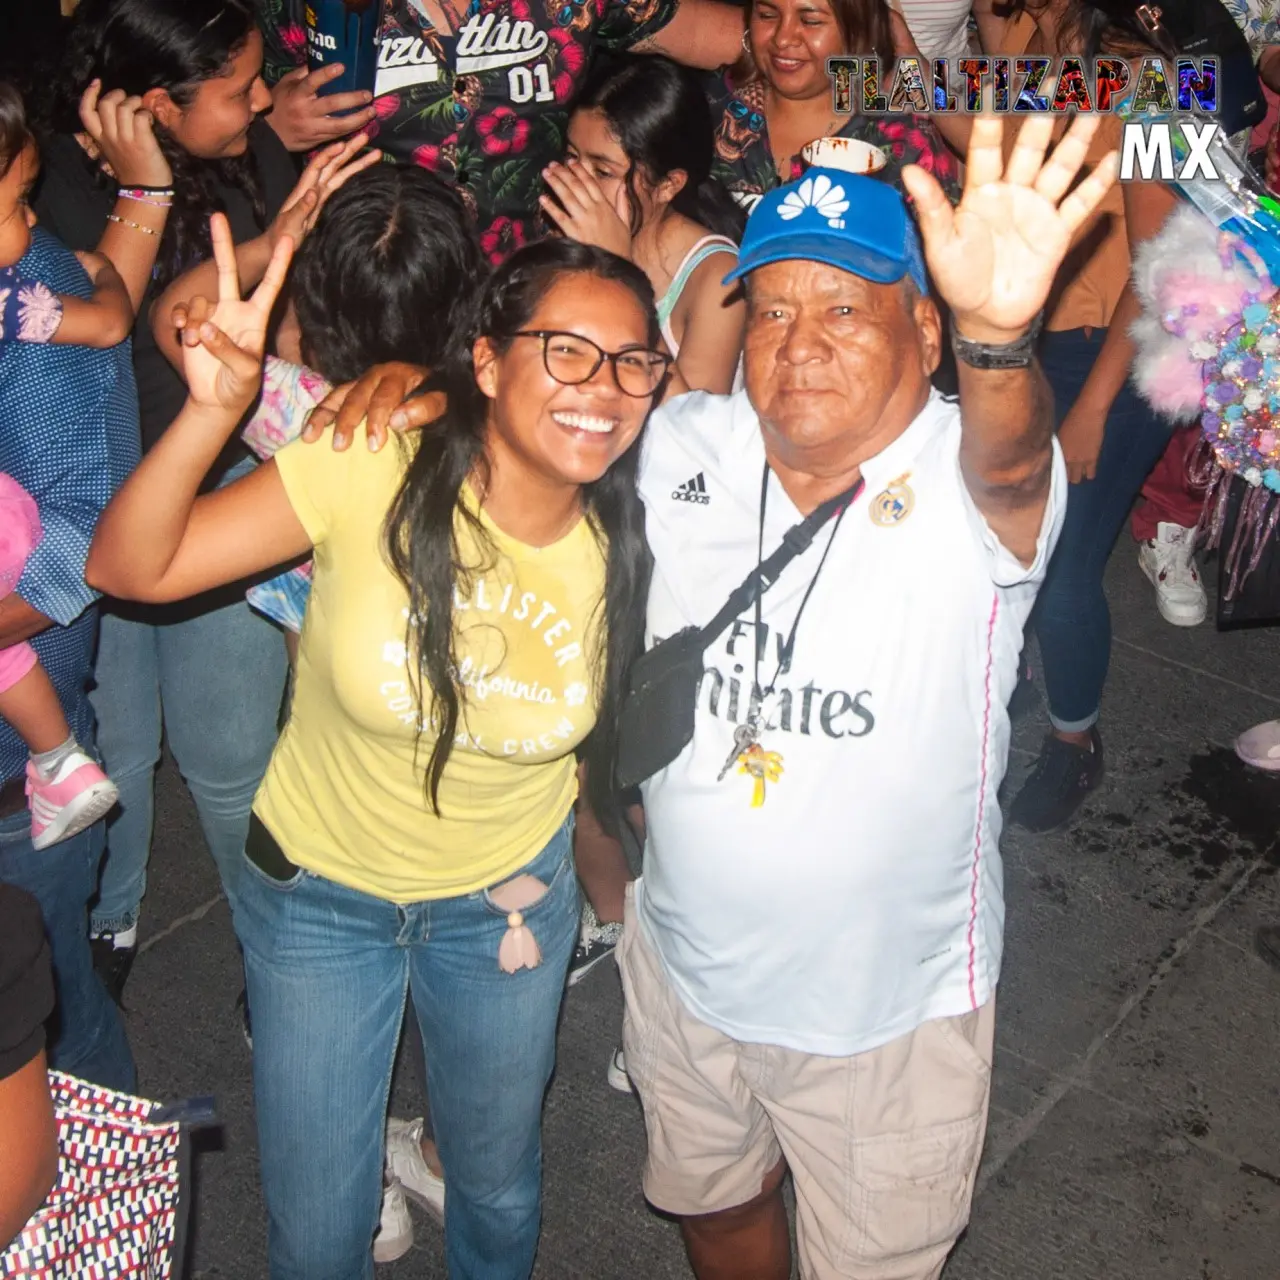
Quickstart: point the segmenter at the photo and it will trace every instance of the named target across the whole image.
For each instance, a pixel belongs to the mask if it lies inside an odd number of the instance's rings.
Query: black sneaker
[[[1069,820],[1085,796],[1096,787],[1103,775],[1103,756],[1101,740],[1096,728],[1090,731],[1093,748],[1087,749],[1063,741],[1051,733],[1047,736],[1034,770],[1012,803],[1009,814],[1010,821],[1032,832],[1045,832],[1062,826]]]
[[[247,988],[242,988],[235,1002],[235,1006],[240,1016],[242,1033],[247,1046],[252,1052],[253,1048],[253,1039],[247,993]]]
[[[1280,970],[1280,926],[1273,925],[1259,928],[1256,935],[1256,944],[1259,955],[1275,969]]]
[[[567,986],[572,987],[582,980],[599,963],[614,953],[622,933],[622,923],[600,924],[590,904],[585,904],[583,909],[580,938],[570,963],[567,979]]]
[[[109,932],[93,936],[89,940],[94,968],[114,1003],[120,1008],[124,1008],[122,1001],[123,990],[137,954],[137,946],[120,947],[115,945],[115,935]]]

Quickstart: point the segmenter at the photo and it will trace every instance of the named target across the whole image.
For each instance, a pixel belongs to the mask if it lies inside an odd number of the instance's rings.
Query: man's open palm
[[[968,151],[965,184],[960,204],[954,209],[933,177],[914,165],[904,171],[903,180],[916,205],[926,258],[938,294],[958,319],[987,329],[1015,334],[1024,330],[1042,308],[1075,232],[1094,211],[1116,178],[1115,152],[1108,154],[1076,188],[1070,190],[1102,118],[1094,115],[1079,115],[1046,161],[1044,155],[1052,136],[1054,117],[1034,116],[1025,121],[1006,167],[1002,147],[1004,120],[998,115],[975,117]]]

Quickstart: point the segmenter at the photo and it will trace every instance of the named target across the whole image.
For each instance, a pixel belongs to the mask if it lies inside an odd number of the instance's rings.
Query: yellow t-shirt
[[[406,453],[395,443],[375,454],[360,446],[336,454],[326,442],[288,445],[275,458],[292,507],[315,545],[314,584],[301,637],[291,714],[254,805],[256,812],[291,861],[334,881],[390,901],[406,902],[467,894],[503,879],[530,861],[561,825],[577,797],[575,748],[592,729],[596,716],[595,644],[603,619],[605,553],[585,518],[555,544],[537,549],[513,540],[480,514],[495,551],[484,554],[469,523],[457,517],[456,526],[464,564],[477,567],[469,591],[455,590],[458,665],[466,688],[454,747],[439,787],[439,817],[425,798],[424,779],[433,740],[429,730],[418,736],[420,714],[407,664],[408,594],[386,561],[384,523],[407,464]]]

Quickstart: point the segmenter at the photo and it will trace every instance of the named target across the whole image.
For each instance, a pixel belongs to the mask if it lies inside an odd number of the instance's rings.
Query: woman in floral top
[[[826,59],[848,53],[880,55],[882,69],[892,66],[893,39],[885,0],[752,0],[743,56],[736,65],[707,78],[707,91],[717,126],[714,174],[748,208],[765,192],[799,175],[801,147],[824,135],[860,139],[884,149],[888,162],[881,176],[897,185],[902,166],[920,164],[951,190],[957,175],[956,161],[926,117],[899,115],[880,118],[836,113]]]

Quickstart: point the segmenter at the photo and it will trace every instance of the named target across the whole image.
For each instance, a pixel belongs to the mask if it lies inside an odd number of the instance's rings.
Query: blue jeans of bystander
[[[197,808],[202,829],[233,909],[252,803],[274,747],[288,664],[280,630],[249,608],[239,587],[223,592],[220,607],[197,601],[198,613],[185,605],[176,620],[156,621],[157,610],[103,610],[92,700],[98,723],[97,743],[105,767],[120,791],[120,806],[109,821],[108,847],[91,924],[93,932],[121,932],[135,924],[144,891],[153,830],[155,771],[160,759],[162,726]],[[242,463],[228,473],[226,484],[252,469]]]
[[[1065,732],[1085,731],[1096,722],[1109,664],[1111,640],[1110,614],[1103,586],[1104,571],[1112,549],[1144,481],[1167,447],[1171,429],[1126,382],[1111,405],[1094,479],[1070,485],[1062,532],[1036,603],[1032,624],[1039,643],[1051,719],[1055,728]],[[1039,347],[1042,366],[1054,393],[1058,425],[1075,402],[1106,338],[1106,329],[1046,332]]]

